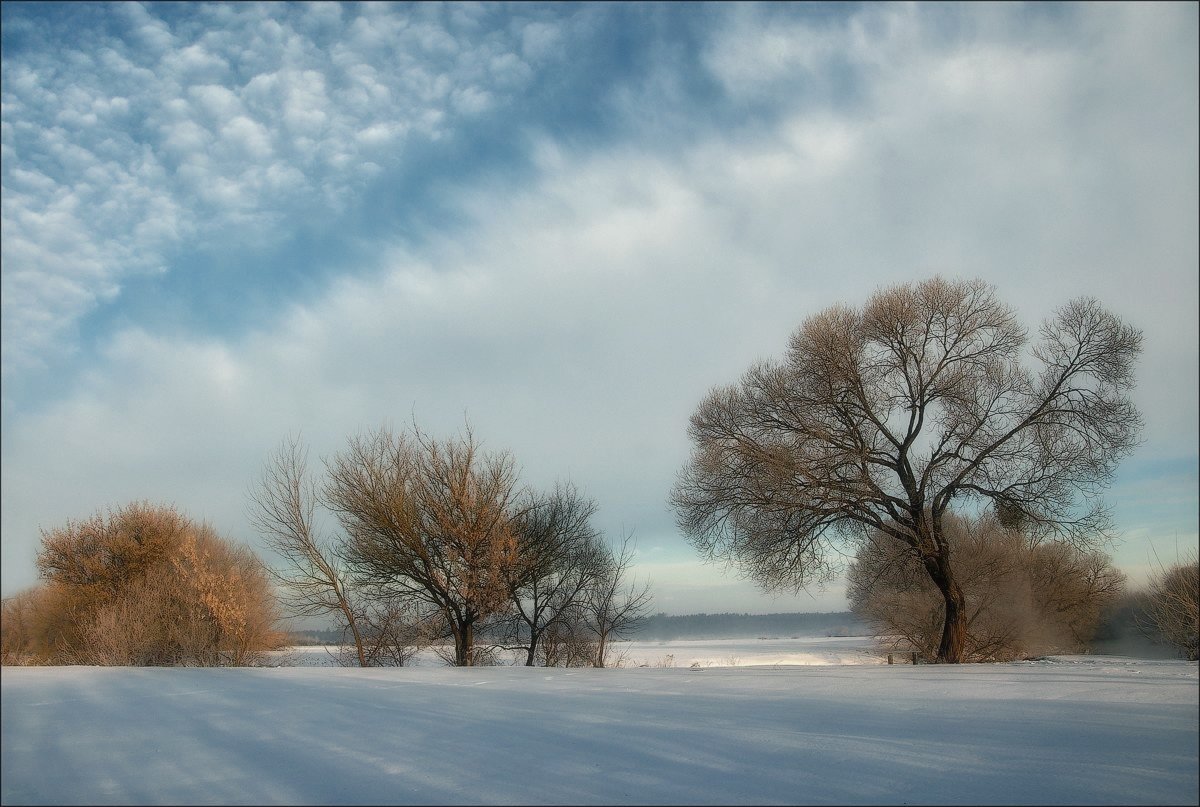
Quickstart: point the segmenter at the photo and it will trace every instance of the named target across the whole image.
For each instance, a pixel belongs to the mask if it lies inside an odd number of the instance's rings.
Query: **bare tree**
[[[559,612],[561,616],[548,626],[544,631],[537,647],[538,659],[543,666],[583,667],[594,666],[596,661],[598,648],[595,635],[590,626],[585,602]]]
[[[307,468],[307,451],[296,437],[282,443],[268,461],[257,486],[250,493],[250,520],[269,545],[283,560],[286,566],[281,570],[271,568],[271,574],[282,587],[281,602],[296,616],[335,615],[352,638],[357,661],[360,666],[371,666],[360,623],[364,617],[362,608],[353,601],[346,574],[336,549],[317,535],[314,521],[320,493]]]
[[[407,666],[414,658],[438,633],[439,615],[422,609],[418,603],[391,597],[372,601],[362,608],[358,620],[360,627],[367,666]]]
[[[753,365],[738,385],[714,388],[692,416],[689,432],[695,448],[671,495],[679,525],[705,557],[739,563],[767,589],[798,588],[836,575],[834,561],[846,542],[858,542],[874,529],[912,550],[943,598],[942,633],[935,658],[946,663],[963,660],[968,614],[943,522],[950,507],[989,502],[1004,524],[1087,547],[1109,538],[1111,524],[1099,496],[1120,461],[1136,444],[1142,418],[1128,396],[1142,335],[1089,298],[1070,301],[1042,326],[1040,343],[1031,351],[1037,372],[1022,363],[1027,334],[988,283],[934,279],[877,291],[860,311],[838,305],[806,320],[791,338],[786,360]]]
[[[21,591],[10,597],[4,598],[0,612],[0,665],[17,665],[40,662],[38,642],[41,632],[39,628],[40,615],[45,612],[46,586],[36,586]]]
[[[539,642],[548,634],[564,643],[575,633],[573,626],[567,624],[603,572],[606,557],[598,533],[589,522],[596,510],[595,503],[582,497],[573,486],[561,484],[551,493],[540,497],[529,494],[515,515],[514,526],[518,542],[517,561],[511,568],[509,586],[513,609],[512,626],[518,639],[523,639],[527,666],[534,666],[539,656]]]
[[[468,428],[464,436],[439,442],[414,430],[414,436],[396,435],[385,429],[351,440],[349,447],[329,464],[328,504],[337,514],[348,536],[345,557],[358,581],[387,597],[412,598],[439,613],[454,641],[454,664],[465,667],[476,663],[475,631],[508,606],[510,571],[517,561],[517,537],[511,521],[517,498],[515,463],[509,454],[484,454]]]
[[[635,554],[632,536],[626,535],[619,551],[605,547],[601,571],[590,588],[584,604],[588,627],[594,636],[595,648],[594,667],[606,667],[610,642],[632,634],[648,618],[652,597],[649,580],[640,585],[628,578]]]
[[[1150,577],[1148,591],[1144,599],[1143,609],[1152,631],[1165,641],[1176,649],[1183,657],[1193,661],[1200,657],[1200,563],[1193,552],[1191,557],[1167,567],[1160,563]]]
[[[1081,649],[1089,646],[1096,634],[1107,611],[1114,607],[1125,591],[1126,576],[1112,565],[1112,561],[1105,553],[1095,550],[1084,550],[1059,541],[1029,545],[1023,570],[1028,578],[1032,598],[1043,625],[1051,625],[1063,646]]]

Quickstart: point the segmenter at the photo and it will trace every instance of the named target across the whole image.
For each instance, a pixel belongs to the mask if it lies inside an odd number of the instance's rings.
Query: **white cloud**
[[[242,106],[239,98],[235,93],[223,86],[211,84],[189,86],[188,94],[196,103],[197,108],[206,119],[208,124],[218,128],[226,121],[242,112]]]
[[[541,21],[534,21],[523,26],[521,30],[521,53],[528,59],[535,62],[543,59],[555,52],[557,48],[561,46],[563,39],[562,32],[559,26]]]
[[[493,98],[491,93],[486,90],[473,86],[455,89],[451,94],[451,107],[460,114],[468,117],[483,113],[493,106]]]
[[[19,379],[18,373],[69,352],[75,324],[94,309],[95,301],[131,277],[157,270],[182,238],[219,234],[223,242],[268,243],[275,235],[260,228],[338,208],[350,190],[404,156],[402,140],[413,135],[438,138],[459,121],[500,105],[532,77],[516,69],[491,71],[519,43],[503,30],[488,34],[486,48],[459,48],[453,35],[421,10],[370,4],[354,7],[359,16],[343,31],[341,7],[311,7],[296,19],[273,6],[199,6],[172,31],[147,8],[135,3],[122,6],[118,14],[133,21],[132,41],[94,37],[80,49],[64,39],[58,52],[5,54],[4,123],[4,375],[7,387]],[[97,222],[88,215],[62,220],[61,199],[68,195],[83,210],[103,205],[116,187],[166,208],[124,204]],[[54,273],[75,266],[88,266],[90,280],[74,275],[83,292],[58,300],[35,289],[55,287]],[[131,168],[148,157],[166,170],[136,171]],[[309,37],[310,30],[333,41],[323,48]],[[66,32],[45,30],[50,39]]]
[[[191,81],[202,80],[217,80],[225,76],[229,68],[225,60],[219,56],[209,53],[201,44],[193,44],[168,54],[163,60],[164,67]]]
[[[202,153],[211,141],[211,135],[209,131],[191,120],[182,120],[163,125],[164,136],[162,147],[176,156],[180,159],[185,159],[191,154]]]
[[[162,53],[174,46],[175,40],[168,27],[163,21],[150,14],[143,3],[139,2],[122,3],[118,8],[118,12],[128,18],[132,24],[134,34],[140,45],[154,52]]]
[[[221,132],[222,137],[228,141],[248,159],[261,160],[270,156],[272,152],[270,135],[266,128],[257,122],[243,115],[239,115],[223,126]]]

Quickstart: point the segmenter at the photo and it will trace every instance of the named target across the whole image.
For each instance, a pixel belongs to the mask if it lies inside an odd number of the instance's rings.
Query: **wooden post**
[[[912,664],[915,665],[917,664],[917,653],[913,651],[912,656]]]
[[[893,656],[892,654],[888,654],[888,659],[887,663],[890,665],[894,664],[893,663]]]

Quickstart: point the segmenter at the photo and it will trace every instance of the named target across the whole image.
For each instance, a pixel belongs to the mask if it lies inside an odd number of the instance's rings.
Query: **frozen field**
[[[1003,665],[887,666],[847,639],[733,642],[647,642],[627,647],[632,661],[652,664],[672,655],[676,667],[566,670],[522,667],[362,669],[321,666],[229,669],[2,668],[1,800],[6,804],[748,804],[781,803],[914,804],[1196,804],[1199,799],[1197,663],[1077,655]],[[812,663],[818,657],[865,663]],[[319,659],[307,649],[294,655]]]

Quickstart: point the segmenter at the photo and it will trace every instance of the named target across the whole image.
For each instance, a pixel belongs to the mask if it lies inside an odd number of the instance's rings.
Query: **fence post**
[[[913,651],[912,656],[912,664],[915,665],[918,663],[917,658],[917,653]]]
[[[887,662],[890,665],[894,664],[893,663],[893,655],[888,653]]]

